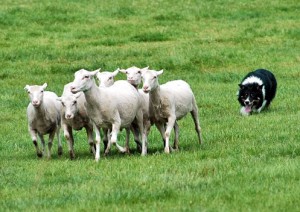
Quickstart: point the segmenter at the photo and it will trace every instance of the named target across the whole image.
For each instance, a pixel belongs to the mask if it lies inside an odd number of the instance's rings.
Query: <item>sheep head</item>
[[[143,91],[146,93],[148,93],[153,90],[157,88],[159,85],[158,80],[158,76],[162,74],[163,72],[163,70],[158,71],[146,69],[144,70],[142,70],[143,87]]]
[[[82,70],[77,71],[74,76],[75,76],[74,80],[72,83],[70,88],[72,93],[77,93],[81,91],[85,92],[89,90],[92,86],[95,83],[93,79],[95,75],[99,72],[100,69],[93,71],[88,71],[84,69],[80,69]]]
[[[31,85],[33,86],[27,85],[24,88],[27,92],[29,96],[31,104],[35,107],[38,107],[42,104],[43,100],[44,90],[46,89],[47,85],[47,83],[45,83],[41,86],[37,85]]]
[[[117,71],[111,72],[107,72],[107,71],[99,73],[98,71],[97,75],[96,75],[99,81],[100,87],[108,87],[114,84],[114,77],[119,73],[119,69],[115,70]]]

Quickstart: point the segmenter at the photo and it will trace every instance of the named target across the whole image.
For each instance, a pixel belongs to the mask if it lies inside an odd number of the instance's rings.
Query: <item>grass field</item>
[[[103,211],[300,211],[300,143],[299,119],[300,39],[300,6],[297,0],[251,1],[247,0],[179,1],[164,0],[154,1],[139,0],[135,1],[88,1],[2,0],[0,6],[0,113],[0,211],[89,211],[94,209]],[[119,67],[126,68],[134,65],[159,70],[164,68],[164,73],[160,78],[160,84],[175,79],[184,79],[191,85],[197,100],[205,144],[200,147],[197,142],[197,136],[190,116],[180,121],[180,151],[167,155],[163,153],[163,146],[158,131],[153,127],[149,136],[149,154],[143,158],[135,151],[130,155],[123,155],[114,148],[108,157],[103,157],[103,145],[101,152],[101,160],[97,164],[89,152],[84,131],[75,132],[75,161],[69,160],[66,143],[63,137],[64,155],[57,157],[57,140],[55,139],[52,160],[38,159],[27,129],[26,109],[29,100],[23,88],[27,84],[39,84],[48,83],[48,89],[61,95],[64,84],[73,80],[73,73],[82,68],[93,70],[99,68],[112,71]],[[246,73],[258,68],[270,69],[279,81],[277,95],[269,110],[249,117],[240,116],[236,93],[240,81]],[[124,145],[125,131],[119,135],[120,144]],[[119,74],[118,79],[125,79],[124,75]],[[132,150],[136,146],[131,142]]]

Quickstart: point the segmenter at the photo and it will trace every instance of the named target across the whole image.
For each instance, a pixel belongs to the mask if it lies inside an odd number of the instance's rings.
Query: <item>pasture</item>
[[[2,0],[0,6],[0,118],[0,211],[89,211],[94,209],[103,211],[300,211],[300,143],[299,119],[300,39],[300,6],[297,0],[252,1],[248,0],[178,1],[165,0],[151,1],[142,0],[92,1],[66,0],[62,1],[28,0]],[[26,108],[30,100],[23,88],[27,84],[48,84],[47,90],[55,91],[60,97],[64,84],[74,80],[74,72],[82,68],[93,70],[99,68],[110,71],[120,68],[126,68],[134,65],[158,70],[165,69],[160,78],[160,84],[175,79],[183,79],[191,85],[197,101],[204,142],[202,146],[198,145],[196,132],[190,115],[179,122],[180,130],[179,151],[168,155],[164,154],[162,141],[157,129],[153,126],[149,135],[148,156],[142,157],[136,152],[132,134],[130,142],[132,153],[124,156],[113,147],[109,156],[103,157],[103,144],[101,144],[101,159],[97,164],[88,147],[85,131],[75,132],[75,160],[70,160],[66,142],[61,132],[64,153],[62,157],[57,157],[57,139],[54,140],[52,159],[38,159],[27,129]],[[269,110],[247,117],[241,117],[236,95],[238,84],[245,74],[257,68],[266,68],[274,73],[278,82],[277,94]],[[125,134],[124,129],[117,140],[124,146]],[[125,74],[118,74],[117,79],[125,79]]]

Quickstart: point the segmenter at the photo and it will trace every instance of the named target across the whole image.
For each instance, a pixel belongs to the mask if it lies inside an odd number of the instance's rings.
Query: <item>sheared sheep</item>
[[[44,135],[49,134],[48,149],[48,158],[51,158],[51,149],[53,140],[56,132],[58,141],[58,155],[62,155],[62,146],[60,138],[61,117],[60,116],[60,105],[57,101],[57,96],[54,92],[46,91],[47,83],[45,83],[41,86],[35,85],[31,86],[27,84],[24,89],[27,91],[30,99],[30,102],[27,108],[28,128],[34,144],[36,149],[37,156],[42,157],[45,153],[45,146]],[[37,134],[41,140],[42,146],[42,151],[39,149],[37,139]]]
[[[143,86],[143,90],[145,93],[149,93],[149,109],[150,119],[152,123],[155,123],[165,141],[165,153],[170,153],[169,140],[170,134],[173,127],[176,121],[184,117],[189,111],[191,114],[193,119],[200,144],[202,143],[201,130],[198,115],[198,109],[194,95],[189,85],[185,81],[181,80],[177,80],[168,82],[162,85],[159,85],[158,76],[162,74],[163,70],[159,71],[151,70],[142,70]]]
[[[89,71],[82,69],[75,73],[75,78],[71,86],[71,92],[76,93],[83,91],[86,99],[88,114],[94,123],[96,135],[96,152],[95,159],[97,162],[100,158],[100,129],[103,128],[112,129],[111,139],[109,140],[107,149],[105,151],[109,150],[111,143],[116,145],[119,150],[123,152],[127,150],[117,144],[117,135],[121,128],[129,128],[131,124],[135,119],[141,133],[143,130],[143,115],[139,95],[135,88],[126,81],[122,80],[117,81],[111,87],[97,87],[93,79],[95,75],[100,71],[98,70],[89,72]],[[142,138],[143,145],[145,141],[145,136],[143,133]]]
[[[99,87],[109,87],[114,84],[114,77],[119,73],[119,69],[118,69],[113,72],[104,71],[104,72],[98,72],[97,75],[96,75],[99,81]],[[110,129],[103,129],[104,133],[103,140],[105,150],[107,147],[108,139],[110,136]],[[126,152],[129,153],[129,143],[130,133],[130,129],[126,129]],[[137,148],[140,152],[141,150],[141,144],[139,140],[139,134],[138,136],[135,132],[134,135],[135,141],[137,145]],[[131,129],[134,133],[135,131],[134,130],[131,126]],[[98,70],[100,71],[100,69]]]
[[[115,70],[117,71],[111,72],[106,71],[104,72],[98,72],[96,76],[99,81],[99,87],[108,87],[114,84],[114,77],[119,73],[119,69]]]
[[[142,81],[142,72],[148,70],[149,66],[141,69],[135,66],[126,69],[122,69],[119,71],[127,75],[127,81],[131,84],[137,89],[141,96],[142,100],[142,104],[144,119],[144,129],[146,132],[147,138],[149,133],[151,126],[155,123],[151,123],[149,116],[149,94],[144,92],[143,93],[143,89],[138,89],[138,88]],[[179,131],[179,127],[176,121],[175,120],[174,129],[175,135],[173,148],[176,150],[178,149]],[[164,143],[165,145],[165,141],[164,139]]]
[[[64,86],[64,90],[62,96],[56,99],[62,103],[61,116],[62,125],[64,132],[64,136],[68,143],[70,158],[73,159],[75,158],[74,145],[74,139],[72,129],[76,130],[78,131],[85,127],[87,135],[89,144],[92,152],[95,154],[95,151],[93,137],[93,125],[91,120],[88,116],[87,111],[85,104],[86,100],[82,92],[75,94],[71,93],[70,89],[71,83],[69,83]]]

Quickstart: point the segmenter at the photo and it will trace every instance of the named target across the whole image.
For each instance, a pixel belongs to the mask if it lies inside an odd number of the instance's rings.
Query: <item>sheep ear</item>
[[[48,84],[45,82],[42,86],[43,89],[45,90],[47,88]]]
[[[148,67],[147,67],[140,69],[140,70],[142,74],[143,75],[148,69],[149,71]]]
[[[126,70],[124,69],[119,69],[119,72],[126,74]]]
[[[74,95],[76,99],[80,97],[82,93],[83,92],[81,92],[74,94]]]
[[[119,73],[120,69],[119,68],[112,73],[112,74],[114,77]]]
[[[100,68],[94,71],[91,71],[90,74],[92,76],[94,76],[98,74],[99,72],[100,74]]]
[[[56,100],[61,102],[62,101],[62,97],[57,97]]]
[[[27,84],[24,88],[24,90],[29,91],[30,86],[28,85]]]
[[[163,73],[163,69],[161,70],[156,72],[158,77],[160,75]]]
[[[96,75],[96,76],[100,81],[100,77],[101,73],[99,71]]]

